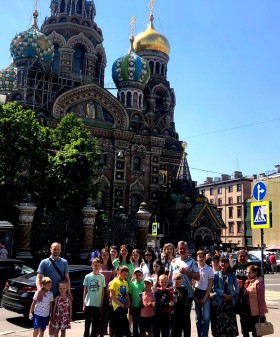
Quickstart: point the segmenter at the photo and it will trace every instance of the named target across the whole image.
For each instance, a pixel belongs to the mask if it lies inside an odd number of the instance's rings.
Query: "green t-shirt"
[[[125,304],[127,304],[127,298],[129,290],[128,284],[126,281],[122,281],[118,278],[117,277],[110,283],[109,290],[114,290],[115,297],[122,303]],[[114,312],[119,306],[113,299],[112,304]]]
[[[130,283],[131,277],[134,271],[134,267],[132,263],[133,262],[128,263],[124,261],[120,263],[119,263],[118,259],[115,259],[113,262],[114,267],[115,265],[116,270],[118,270],[120,266],[127,266],[129,270],[128,275],[126,279],[126,281],[127,281],[129,285]]]
[[[130,285],[129,290],[130,295],[131,293],[132,301],[132,307],[139,307],[140,305],[140,298],[139,294],[143,292],[144,290],[144,281],[137,282],[135,279]]]
[[[104,276],[100,274],[96,275],[91,272],[91,273],[87,274],[85,277],[83,285],[87,287],[87,292],[85,300],[85,305],[88,306],[101,307],[102,293],[103,289],[106,287],[105,278]]]

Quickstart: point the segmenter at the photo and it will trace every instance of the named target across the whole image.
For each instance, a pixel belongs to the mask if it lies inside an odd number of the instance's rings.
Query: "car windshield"
[[[21,276],[23,275],[34,272],[34,269],[29,266],[26,265],[21,263],[15,263],[14,267],[15,267],[16,278],[17,277]]]
[[[259,260],[257,257],[252,254],[248,254],[249,259],[252,260]]]

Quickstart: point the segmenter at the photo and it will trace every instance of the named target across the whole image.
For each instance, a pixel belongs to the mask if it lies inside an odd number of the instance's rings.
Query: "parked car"
[[[35,271],[32,265],[26,262],[16,259],[12,259],[8,258],[6,259],[0,259],[0,299],[1,301],[2,294],[2,290],[5,286],[6,281],[10,278],[15,278]]]
[[[27,318],[33,298],[35,291],[37,290],[36,285],[36,278],[37,272],[33,272],[17,278],[13,278],[8,280],[3,291],[1,304],[3,308],[12,311],[22,314]],[[86,275],[92,271],[92,267],[85,265],[69,265],[69,274],[71,282],[71,292],[73,296],[73,314],[77,313],[82,311],[83,289],[83,283],[85,275]]]
[[[253,263],[251,264],[257,265],[260,269],[261,267],[261,262],[260,258],[259,258],[250,252],[248,254],[248,262]],[[237,262],[237,253],[231,253],[227,255],[232,255],[235,262]],[[264,258],[264,272],[267,273],[268,271],[267,264]]]
[[[278,252],[274,252],[275,256],[276,254],[277,271],[280,271],[280,253]],[[261,250],[253,250],[249,252],[251,253],[258,257],[259,259],[261,256]],[[272,252],[270,251],[263,250],[263,257],[264,261],[266,261],[267,255]]]

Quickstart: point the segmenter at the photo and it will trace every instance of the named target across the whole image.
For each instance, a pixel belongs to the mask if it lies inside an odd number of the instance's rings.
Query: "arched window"
[[[85,52],[83,47],[82,46],[78,46],[75,48],[74,55],[73,70],[74,74],[80,74],[78,75],[84,74],[84,66]]]
[[[140,203],[140,196],[137,194],[133,194],[131,198],[131,211],[132,213],[136,213],[139,209]]]
[[[154,62],[152,61],[149,62],[151,73],[152,75],[154,72]]]
[[[142,94],[139,95],[139,100],[138,105],[139,103],[139,108],[142,108]]]
[[[104,210],[105,206],[105,191],[100,191],[97,203],[98,207],[98,209],[102,209],[103,208]]]
[[[162,64],[161,67],[161,75],[164,75],[164,64]]]
[[[160,63],[158,62],[156,62],[156,73],[159,74],[160,74]]]
[[[133,95],[133,105],[136,109],[137,106],[138,100],[138,94],[135,92]]]
[[[121,102],[124,106],[125,102],[125,96],[123,92],[121,94]]]
[[[132,103],[132,97],[131,92],[128,92],[127,95],[127,106],[130,107],[131,107]]]
[[[59,73],[60,65],[60,56],[59,47],[60,46],[56,45],[54,47],[54,58],[52,64],[52,71],[58,74]]]
[[[139,156],[135,156],[133,159],[133,170],[136,171],[140,171],[141,169],[142,160],[141,159]]]
[[[65,7],[66,9],[65,4],[65,0],[61,0],[60,7],[60,13],[64,13],[65,11]]]
[[[78,0],[77,2],[76,9],[77,14],[82,14],[82,0]]]

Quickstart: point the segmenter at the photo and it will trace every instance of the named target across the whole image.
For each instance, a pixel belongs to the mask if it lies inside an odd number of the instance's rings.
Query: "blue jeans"
[[[203,305],[199,303],[195,302],[195,317],[198,335],[198,337],[207,337],[209,329],[210,317],[211,303],[209,297],[206,302]]]

